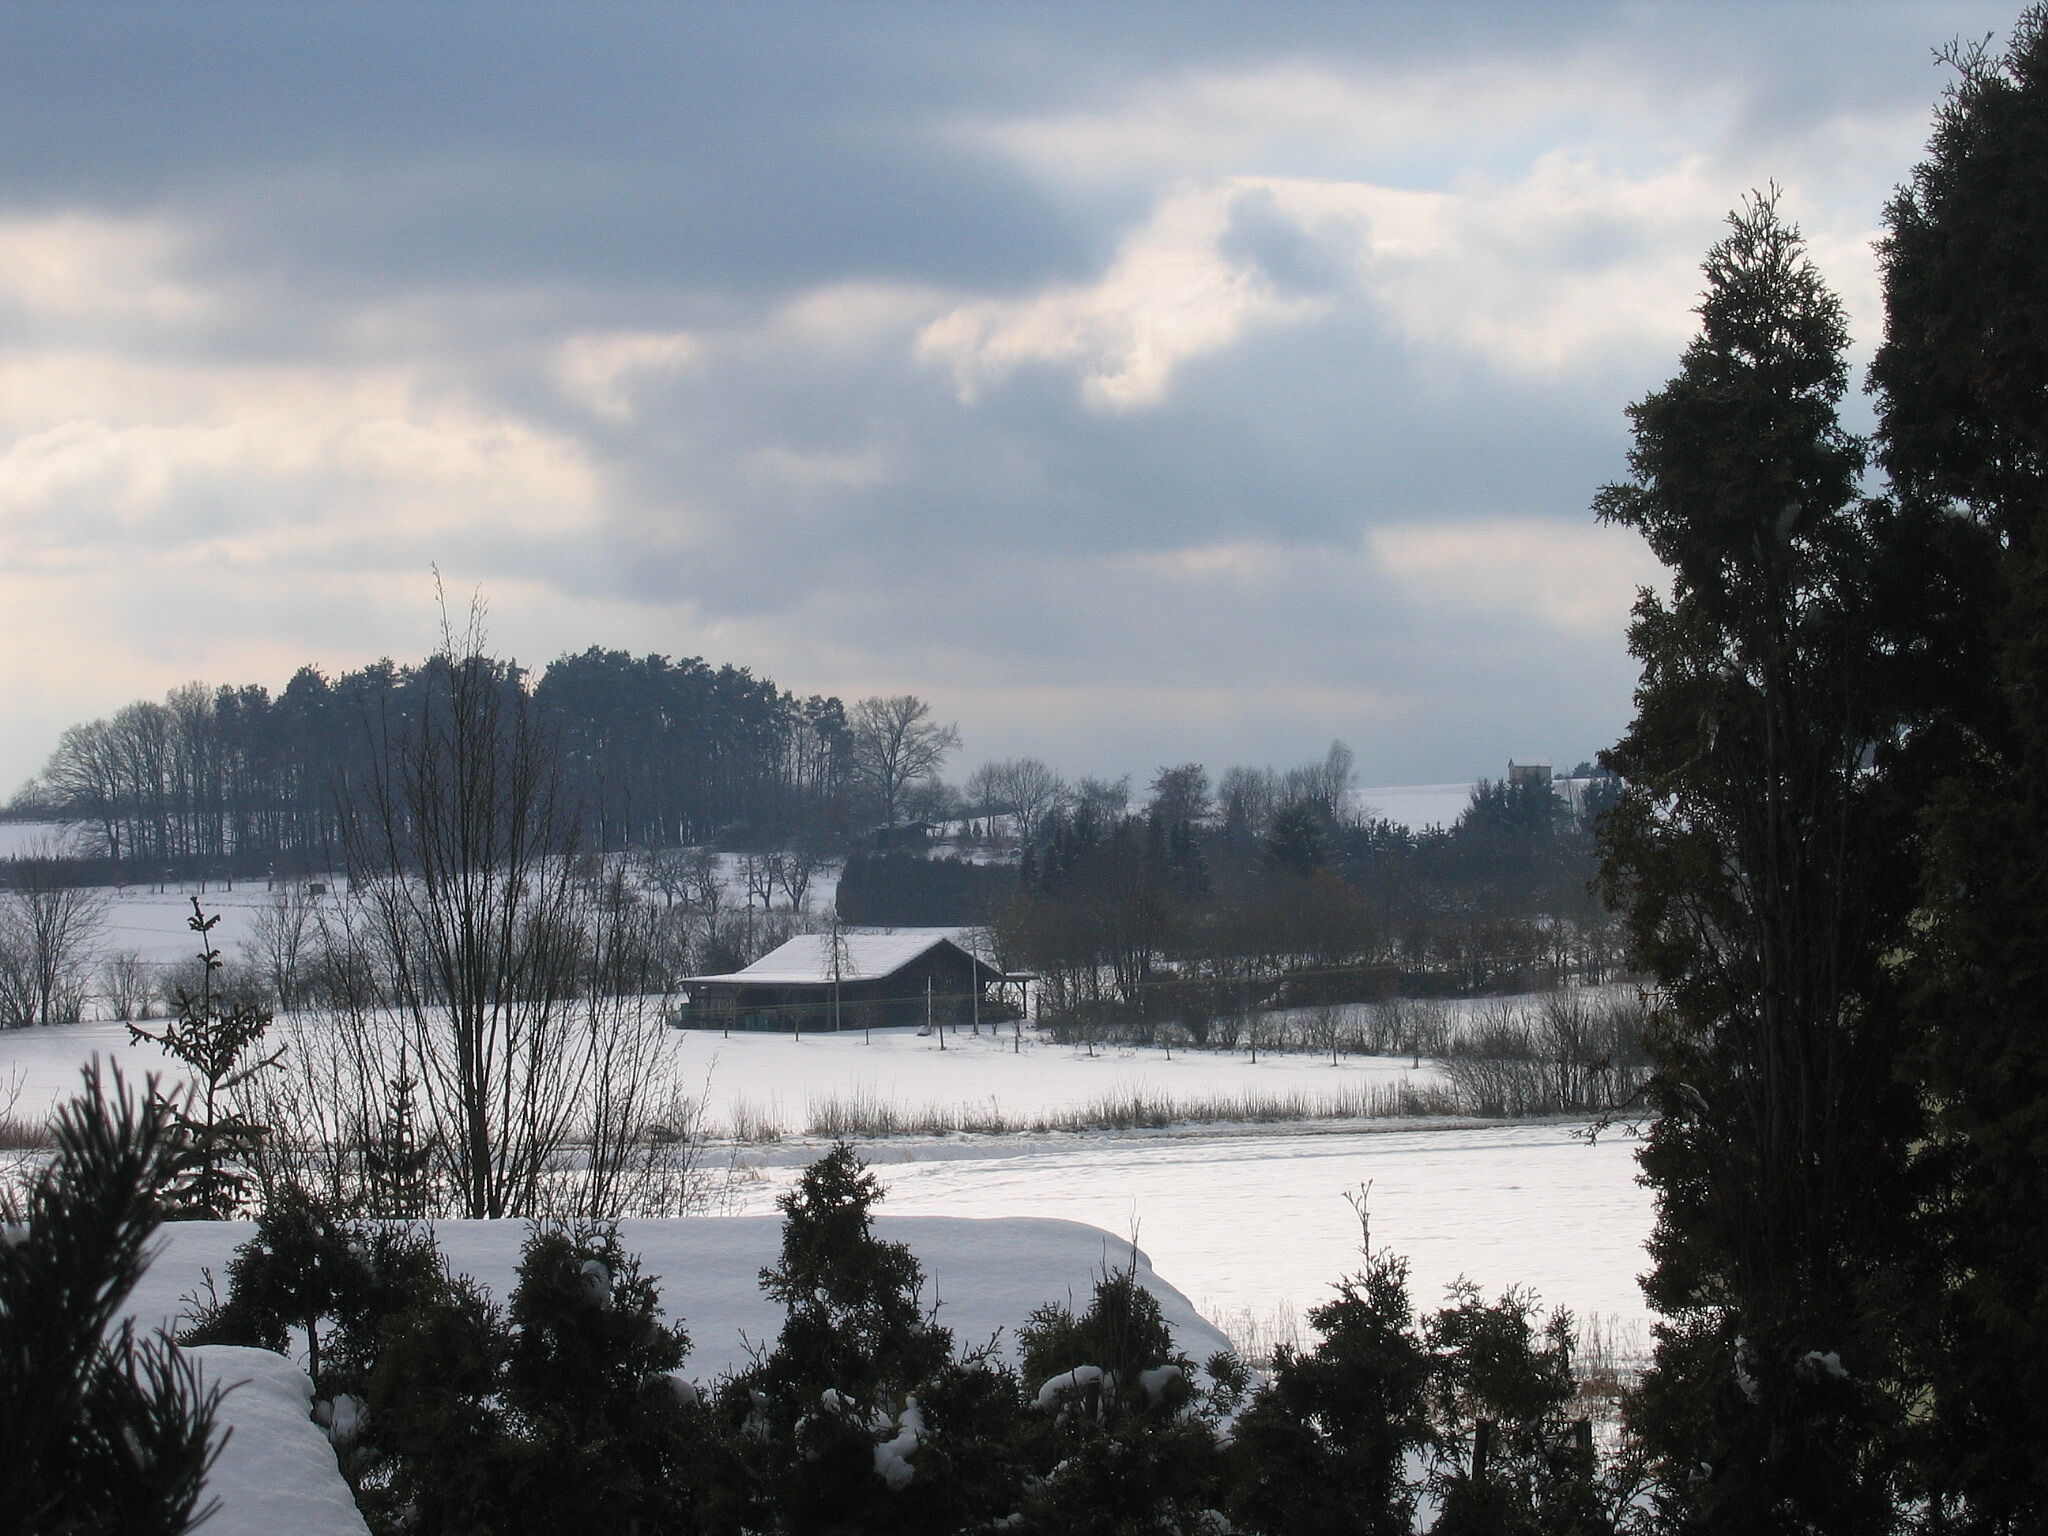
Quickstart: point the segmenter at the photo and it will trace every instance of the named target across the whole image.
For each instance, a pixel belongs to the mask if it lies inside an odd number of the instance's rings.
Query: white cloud
[[[1412,600],[1448,618],[1462,612],[1532,618],[1564,636],[1581,639],[1618,638],[1639,587],[1658,582],[1660,568],[1635,534],[1611,527],[1522,518],[1501,518],[1466,524],[1417,523],[1373,530],[1368,537],[1369,548],[1380,566],[1403,584]]]
[[[190,243],[182,233],[159,221],[69,213],[43,217],[0,218],[0,301],[35,321],[101,326],[111,322],[188,324],[217,314],[217,305],[176,270]]]
[[[1115,263],[1093,284],[1060,285],[1023,300],[980,300],[959,305],[928,324],[917,336],[919,356],[950,368],[959,396],[967,403],[1020,366],[1036,363],[1072,365],[1081,375],[1084,400],[1111,413],[1158,404],[1180,364],[1225,349],[1251,326],[1304,317],[1320,307],[1315,300],[1288,300],[1256,269],[1219,252],[1240,194],[1253,184],[1227,182],[1218,186],[1180,191],[1163,198],[1148,221],[1125,240]]]
[[[573,336],[562,344],[557,376],[565,389],[602,415],[625,419],[631,415],[638,385],[673,373],[702,359],[703,347],[699,338],[687,332],[617,331]]]

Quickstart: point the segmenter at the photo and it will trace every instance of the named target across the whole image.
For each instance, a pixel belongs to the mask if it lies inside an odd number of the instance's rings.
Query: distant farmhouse
[[[1536,784],[1549,784],[1553,777],[1552,765],[1548,764],[1518,764],[1510,760],[1507,769],[1507,782],[1511,785]]]
[[[796,936],[738,972],[690,978],[684,982],[684,1004],[670,1021],[679,1027],[755,1031],[812,1032],[908,1025],[959,1027],[1022,1018],[1031,973],[1000,971],[962,949],[945,929],[910,929],[880,932],[842,931]]]

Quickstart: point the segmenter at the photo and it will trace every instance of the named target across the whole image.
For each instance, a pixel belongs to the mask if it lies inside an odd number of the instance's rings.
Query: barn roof
[[[841,930],[841,957],[838,976],[839,981],[884,979],[941,945],[957,948],[950,929],[919,928],[879,932]],[[828,984],[833,981],[831,935],[820,933],[795,936],[738,972],[690,978],[693,983],[717,982],[760,985]]]

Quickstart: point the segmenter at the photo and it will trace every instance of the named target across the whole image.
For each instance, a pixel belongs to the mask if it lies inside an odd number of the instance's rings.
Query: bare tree
[[[580,961],[579,915],[587,895],[574,878],[578,817],[565,801],[555,743],[537,719],[517,671],[484,655],[480,608],[463,637],[444,626],[444,647],[423,672],[416,711],[373,718],[366,770],[345,807],[344,826],[352,893],[349,932],[372,955],[419,1076],[426,1134],[446,1167],[462,1215],[493,1218],[531,1214],[545,1205],[545,1185],[575,1127],[590,1070],[586,1040],[572,1009]],[[371,1084],[391,1078],[380,1059]]]
[[[737,863],[737,870],[743,886],[747,905],[751,907],[757,897],[764,912],[771,907],[774,890],[778,880],[779,869],[774,855],[752,853],[742,854]]]
[[[311,895],[305,883],[293,881],[280,885],[253,918],[251,936],[239,945],[246,965],[261,977],[280,1010],[291,1011],[303,1005],[312,967],[313,950],[318,937],[319,899]]]
[[[1129,775],[1124,775],[1112,780],[1083,777],[1075,785],[1071,796],[1076,805],[1089,807],[1099,816],[1109,821],[1128,814],[1131,789]]]
[[[775,856],[775,869],[792,912],[801,913],[807,909],[808,894],[817,875],[828,867],[829,861],[812,849],[799,847],[782,851]]]
[[[935,775],[960,741],[956,727],[935,722],[929,703],[911,694],[863,699],[851,710],[855,774],[880,800],[885,824],[895,825],[907,785]]]
[[[136,951],[124,950],[107,955],[100,968],[100,996],[112,1018],[122,1023],[152,1016],[157,983],[156,970]]]
[[[70,885],[55,854],[38,850],[7,863],[0,892],[0,1028],[77,1021],[90,992],[89,974],[96,945],[104,929],[107,898],[97,890]]]
[[[684,855],[679,876],[685,900],[708,920],[715,920],[724,904],[725,888],[720,858],[716,851],[708,848],[689,849]]]
[[[969,781],[969,799],[978,801],[985,814],[1006,814],[1012,817],[1018,840],[1027,842],[1035,837],[1046,816],[1065,802],[1070,790],[1060,775],[1039,759],[1026,757],[986,763]]]

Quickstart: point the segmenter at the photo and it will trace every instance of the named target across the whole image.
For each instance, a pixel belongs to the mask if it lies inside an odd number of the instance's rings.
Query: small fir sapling
[[[1243,1531],[1264,1536],[1406,1536],[1413,1528],[1417,1496],[1410,1469],[1435,1443],[1429,1414],[1432,1361],[1415,1324],[1408,1291],[1406,1262],[1390,1254],[1367,1252],[1362,1271],[1337,1283],[1337,1295],[1308,1314],[1319,1340],[1309,1353],[1280,1347],[1269,1380],[1237,1420],[1228,1454],[1233,1490],[1229,1513]]]
[[[621,1247],[615,1227],[580,1229],[538,1228],[527,1239],[510,1308],[512,1335],[500,1398],[512,1415],[515,1460],[511,1478],[519,1526],[537,1533],[574,1529],[666,1530],[685,1528],[698,1483],[704,1438],[695,1390],[679,1374],[689,1343],[683,1329],[663,1323],[655,1285]]]
[[[0,1212],[0,1419],[6,1469],[0,1475],[0,1530],[102,1536],[182,1536],[211,1512],[201,1506],[204,1477],[218,1450],[212,1434],[221,1391],[203,1386],[175,1346],[134,1337],[130,1324],[113,1322],[148,1263],[148,1244],[161,1219],[159,1192],[189,1172],[190,1149],[177,1119],[149,1082],[139,1103],[115,1073],[109,1095],[94,1064],[85,1073],[85,1091],[54,1116],[52,1158],[32,1179],[17,1209],[10,1200]]]
[[[210,936],[220,917],[205,915],[195,895],[187,925],[200,937],[201,980],[196,995],[181,986],[175,994],[173,1013],[157,1034],[131,1022],[127,1027],[133,1042],[154,1044],[192,1069],[199,1079],[189,1092],[170,1106],[176,1122],[189,1139],[194,1155],[190,1169],[165,1196],[168,1219],[228,1219],[241,1207],[250,1183],[241,1167],[270,1132],[231,1108],[233,1091],[283,1058],[283,1051],[252,1059],[273,1019],[271,1010],[253,1001],[231,1001],[220,994],[217,984],[223,961]]]
[[[229,1292],[180,1336],[186,1344],[237,1344],[295,1355],[294,1337],[304,1337],[308,1370],[318,1393],[330,1387],[322,1355],[322,1330],[349,1329],[373,1314],[374,1269],[365,1231],[339,1220],[322,1202],[298,1187],[283,1187],[258,1218],[256,1233],[239,1248],[228,1266]]]
[[[812,1165],[781,1202],[785,1217],[780,1261],[762,1274],[763,1290],[786,1308],[784,1326],[773,1349],[724,1388],[724,1413],[753,1481],[754,1520],[789,1530],[937,1534],[974,1527],[1014,1509],[1019,1465],[1012,1449],[1017,1411],[1015,1382],[986,1349],[955,1359],[950,1332],[934,1323],[921,1301],[922,1269],[907,1247],[874,1236],[871,1213],[882,1187],[843,1143]]]
[[[1127,1532],[1198,1532],[1224,1529],[1216,1506],[1224,1500],[1223,1464],[1216,1426],[1242,1377],[1225,1357],[1213,1362],[1220,1390],[1204,1398],[1195,1388],[1193,1362],[1175,1348],[1156,1298],[1137,1281],[1135,1250],[1129,1265],[1099,1278],[1088,1309],[1078,1317],[1060,1303],[1039,1308],[1018,1335],[1025,1380],[1033,1394],[1026,1434],[1026,1455],[1036,1475],[1022,1504],[1018,1529],[1047,1536],[1121,1536]]]
[[[365,1517],[375,1533],[513,1531],[510,1425],[500,1394],[512,1341],[503,1311],[468,1276],[451,1276],[437,1265],[432,1284],[403,1308],[375,1321],[363,1379],[360,1435],[352,1456],[343,1460]]]
[[[1424,1320],[1423,1331],[1433,1357],[1435,1417],[1450,1457],[1439,1456],[1430,1482],[1441,1507],[1434,1530],[1446,1536],[1490,1536],[1501,1531],[1583,1536],[1613,1531],[1613,1519],[1603,1511],[1589,1426],[1571,1413],[1578,1389],[1572,1368],[1572,1314],[1561,1309],[1543,1318],[1531,1294],[1514,1287],[1489,1304],[1474,1284],[1461,1280],[1452,1286],[1448,1305]]]
[[[417,1101],[420,1085],[403,1056],[398,1071],[386,1084],[380,1122],[362,1150],[365,1190],[372,1215],[417,1221],[429,1214],[436,1200],[432,1148],[419,1133]]]

